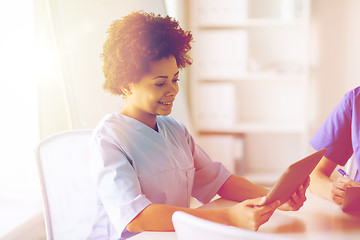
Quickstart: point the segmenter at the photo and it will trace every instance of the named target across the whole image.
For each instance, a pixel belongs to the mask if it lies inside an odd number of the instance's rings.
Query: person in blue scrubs
[[[314,149],[318,150],[324,148],[328,149],[325,155],[321,160],[311,175],[311,180],[310,191],[324,198],[332,201],[341,206],[343,201],[346,188],[350,186],[360,186],[360,172],[358,171],[360,166],[360,86],[346,93],[313,137],[310,143]],[[355,173],[353,179],[348,176],[340,176],[332,180],[330,177],[337,166],[344,166],[353,155],[355,163],[353,169]]]
[[[94,225],[92,236],[105,239],[125,239],[143,231],[174,231],[171,218],[174,211],[183,211],[202,218],[225,224],[248,229],[257,230],[263,223],[267,222],[277,208],[288,211],[296,211],[301,207],[306,199],[305,192],[309,184],[309,179],[300,185],[286,203],[274,202],[264,205],[268,190],[228,171],[221,163],[212,161],[206,153],[197,145],[185,126],[180,122],[170,117],[175,98],[179,91],[180,70],[192,63],[188,53],[191,48],[192,34],[182,29],[177,21],[171,18],[144,12],[134,12],[112,23],[108,32],[108,37],[104,45],[102,55],[104,63],[103,69],[105,77],[104,89],[115,95],[119,95],[125,97],[125,104],[119,112],[106,115],[94,130],[92,139],[97,156],[93,164],[99,199],[98,220]],[[204,204],[210,201],[217,195],[240,203],[228,208],[207,210],[190,208],[190,200],[192,196]]]

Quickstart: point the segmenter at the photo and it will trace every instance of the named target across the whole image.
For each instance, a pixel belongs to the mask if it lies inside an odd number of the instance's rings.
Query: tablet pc
[[[341,209],[345,212],[360,211],[360,187],[347,187],[345,193],[343,202],[341,206]]]
[[[289,198],[293,192],[297,189],[299,185],[303,183],[313,170],[324,155],[327,149],[322,149],[296,162],[289,166],[269,192],[267,195],[267,201],[264,203],[267,204],[277,200],[280,200],[281,203],[285,203]]]

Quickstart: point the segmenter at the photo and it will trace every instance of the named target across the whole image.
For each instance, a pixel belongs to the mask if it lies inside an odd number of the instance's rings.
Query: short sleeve
[[[142,193],[136,174],[125,153],[112,139],[96,132],[93,136],[93,142],[98,153],[98,157],[94,160],[94,168],[98,193],[99,197],[110,220],[119,235],[123,232],[130,221],[134,218],[147,206],[151,203]]]
[[[327,151],[325,157],[340,165],[344,166],[353,153],[351,135],[352,110],[351,107],[351,92],[348,92],[342,99],[334,109],[313,137],[310,142],[311,146],[316,150],[319,150],[326,147]]]
[[[195,173],[193,187],[192,192],[192,196],[203,203],[209,202],[217,193],[221,187],[225,182],[232,174],[229,170],[226,169],[222,163],[218,162],[214,162],[201,147],[196,144],[190,134],[186,131],[186,136],[192,152],[194,161]]]

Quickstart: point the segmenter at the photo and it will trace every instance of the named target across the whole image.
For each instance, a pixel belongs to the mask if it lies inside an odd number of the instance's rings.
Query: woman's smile
[[[173,101],[159,101],[157,102],[168,107],[172,107],[173,103]]]

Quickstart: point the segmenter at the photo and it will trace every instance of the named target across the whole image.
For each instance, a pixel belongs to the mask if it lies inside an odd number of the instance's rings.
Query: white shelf
[[[302,133],[306,129],[304,124],[294,123],[284,123],[286,124],[276,123],[237,123],[230,127],[219,126],[213,127],[200,126],[198,127],[200,134],[239,134],[260,133]]]
[[[281,176],[282,172],[278,171],[279,172],[260,171],[256,172],[247,172],[241,175],[243,177],[247,179],[256,184],[266,187],[271,188],[276,182],[279,178]]]
[[[191,14],[189,21],[194,38],[192,56],[194,63],[190,70],[191,84],[191,101],[194,118],[194,128],[200,136],[211,141],[202,140],[207,144],[206,149],[217,149],[226,141],[232,138],[233,143],[227,142],[228,147],[224,151],[234,155],[233,160],[238,169],[250,170],[267,169],[272,169],[271,173],[266,172],[253,172],[247,175],[249,179],[257,182],[270,184],[275,182],[281,170],[288,165],[288,161],[295,155],[301,155],[307,142],[307,102],[309,81],[308,38],[309,32],[310,0],[230,0],[223,3],[216,0],[195,0],[188,10]],[[214,160],[223,161],[228,161],[226,156],[220,156]],[[241,148],[243,155],[237,154],[237,148]],[[245,143],[239,145],[239,139]],[[267,162],[271,167],[263,165]]]
[[[306,27],[307,23],[307,21],[303,20],[293,20],[273,19],[269,19],[263,18],[265,19],[249,19],[239,23],[219,23],[203,24],[199,25],[199,29],[201,30],[212,29],[233,29],[252,28],[256,27],[257,28],[267,28],[282,27],[286,27],[297,28]]]
[[[308,78],[307,77],[305,73],[275,73],[273,72],[269,73],[263,72],[265,73],[247,73],[240,77],[226,77],[219,79],[221,78],[199,78],[199,81],[206,82],[232,82],[251,81],[286,81],[299,82],[304,81]]]

